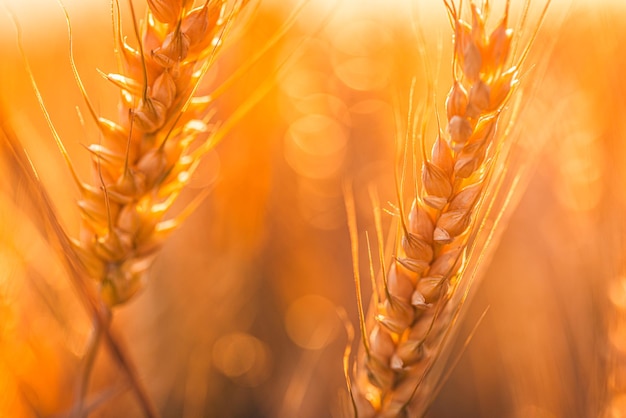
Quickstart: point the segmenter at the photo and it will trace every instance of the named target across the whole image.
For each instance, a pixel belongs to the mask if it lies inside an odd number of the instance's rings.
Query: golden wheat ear
[[[386,272],[383,283],[374,286],[374,291],[385,297],[374,297],[366,319],[362,319],[362,343],[365,349],[357,360],[352,390],[360,417],[399,417],[424,415],[447,373],[445,367],[450,348],[449,342],[454,334],[464,305],[479,268],[483,267],[515,188],[508,190],[506,186],[518,184],[515,168],[506,165],[513,138],[508,135],[507,123],[514,121],[515,113],[512,99],[517,96],[521,68],[547,10],[547,3],[527,45],[520,45],[520,38],[510,24],[510,1],[505,4],[502,17],[493,29],[489,27],[490,4],[470,1],[465,12],[463,4],[445,0],[444,4],[453,29],[452,83],[445,101],[445,131],[439,133],[431,145],[426,144],[425,110],[429,102],[417,108],[423,109],[418,116],[413,115],[413,86],[409,95],[409,115],[404,138],[399,140],[396,176],[396,190],[399,217],[395,253],[390,261],[382,260],[381,266]],[[414,194],[410,207],[404,199],[405,185],[412,174]],[[528,1],[521,19],[524,23],[528,13]]]
[[[286,33],[295,23],[307,2],[302,2],[268,43],[220,85],[201,98],[196,95],[203,76],[213,64],[248,2],[220,0],[203,2],[194,8],[192,2],[168,5],[167,1],[148,2],[148,17],[139,24],[131,2],[131,12],[136,46],[132,47],[123,35],[118,2],[114,2],[114,30],[121,72],[100,74],[121,91],[121,105],[128,117],[119,122],[107,120],[97,115],[79,76],[70,47],[70,61],[77,83],[103,139],[102,143],[88,145],[101,184],[91,186],[100,193],[83,193],[79,203],[83,216],[80,239],[75,240],[78,254],[100,286],[104,299],[112,306],[123,303],[142,288],[146,268],[168,233],[190,214],[189,209],[172,219],[164,219],[167,210],[186,185],[204,155],[215,147],[267,93],[272,86],[271,81],[260,85],[224,122],[209,124],[216,99],[253,67]],[[277,71],[282,71],[292,56],[279,64]],[[66,14],[70,36],[72,27]]]

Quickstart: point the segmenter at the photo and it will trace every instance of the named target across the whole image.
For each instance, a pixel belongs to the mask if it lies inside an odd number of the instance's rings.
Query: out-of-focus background
[[[336,416],[343,386],[342,355],[347,339],[336,309],[344,309],[356,325],[356,305],[342,185],[346,178],[354,182],[362,244],[366,230],[373,231],[373,217],[367,191],[370,184],[376,187],[382,202],[393,201],[395,115],[406,116],[410,78],[416,77],[416,103],[424,102],[429,81],[435,83],[440,110],[450,81],[451,28],[441,1],[336,1],[305,5],[297,24],[219,102],[216,118],[225,120],[261,86],[271,83],[272,89],[208,158],[194,179],[192,188],[213,187],[210,197],[169,240],[152,269],[145,291],[115,312],[112,329],[120,336],[163,417],[312,418]],[[626,9],[620,1],[554,1],[528,60],[524,104],[516,132],[534,150],[514,168],[527,169],[521,194],[463,318],[454,369],[428,414],[432,417],[504,417],[509,418],[626,417],[626,266],[624,241],[626,198],[626,85],[622,72],[626,65]],[[38,215],[9,167],[0,167],[0,417],[59,417],[71,406],[73,389],[90,328],[89,319],[67,278],[58,255],[36,228]],[[91,178],[90,160],[84,145],[99,141],[95,127],[75,110],[84,104],[70,69],[67,31],[62,9],[54,0],[4,1],[21,26],[24,50],[53,121],[81,177]],[[0,7],[0,93],[6,119],[28,152],[70,235],[78,229],[75,187],[39,108],[18,51],[17,38],[9,13]],[[71,19],[77,67],[98,112],[116,119],[117,90],[96,73],[115,71],[110,1],[64,1]],[[202,89],[210,90],[263,47],[297,5],[293,2],[264,0],[230,42]],[[120,392],[93,411],[93,417],[142,416],[121,372],[105,349],[98,351],[89,400],[110,389]],[[486,310],[467,348],[462,344]],[[503,2],[494,1],[493,25]],[[523,2],[512,1],[517,14]]]

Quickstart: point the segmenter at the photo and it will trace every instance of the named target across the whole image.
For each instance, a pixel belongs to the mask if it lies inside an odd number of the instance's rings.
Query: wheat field
[[[470,1],[417,0],[317,1],[212,1],[205,4],[242,8],[224,19],[221,41],[164,54],[149,66],[145,81],[172,75],[174,83],[150,84],[150,99],[171,104],[164,112],[136,105],[146,97],[129,80],[110,82],[120,67],[116,26],[136,49],[132,13],[144,21],[149,6],[159,22],[174,21],[191,9],[192,1],[101,1],[3,0],[0,10],[0,252],[0,417],[134,417],[315,418],[356,417],[345,380],[348,374],[359,417],[626,418],[626,121],[626,84],[620,75],[626,63],[626,7],[619,1],[553,0],[540,26],[543,1],[510,0],[510,26],[516,35],[512,62],[524,54],[513,92],[488,112],[502,113],[493,143],[473,178],[488,184],[462,229],[432,245],[438,255],[452,242],[469,241],[447,286],[461,291],[446,304],[455,314],[435,316],[446,337],[426,385],[410,397],[415,407],[386,413],[383,408],[411,377],[410,355],[392,372],[373,367],[362,340],[371,344],[389,311],[377,311],[377,303],[398,295],[400,284],[386,285],[384,273],[406,268],[401,219],[417,206],[430,214],[446,209],[468,183],[447,193],[445,203],[431,203],[438,192],[420,170],[439,134],[447,139],[449,121],[463,112],[446,104],[457,64],[474,83],[467,55],[455,51],[449,4],[471,25]],[[107,175],[124,172],[125,148],[106,162],[99,151],[109,140],[97,126],[73,73],[65,10],[69,18],[75,65],[94,113],[116,122],[129,140],[168,139],[184,123],[197,141],[167,157],[172,164],[145,181],[147,193],[123,199]],[[159,249],[131,288],[108,280],[113,274],[88,267],[142,258],[138,243],[114,256],[89,246],[131,202],[142,202],[159,218],[131,239]],[[78,177],[94,187],[93,195],[79,189],[49,127],[29,76],[29,67],[56,132]],[[394,356],[422,318],[411,316],[410,324],[392,336]],[[487,33],[498,26],[509,2],[492,0]],[[71,256],[55,225],[83,243],[81,255]],[[410,310],[438,304],[440,295],[415,302],[415,282],[406,295]],[[182,220],[166,238],[151,229],[159,220]],[[209,105],[194,102],[186,115],[183,95],[212,95]],[[137,162],[161,149],[149,144],[135,147]],[[155,37],[165,38],[177,25],[156,22]],[[189,91],[195,76],[184,65],[205,71],[196,91]],[[99,215],[91,219],[77,202],[94,202]],[[161,212],[161,193],[177,199]],[[138,63],[132,76],[142,85],[144,68]],[[461,155],[461,140],[450,140],[453,155]],[[466,117],[486,125],[491,115]],[[523,26],[519,26],[525,4],[530,8]],[[177,4],[173,13],[159,4]],[[361,273],[355,290],[354,267]],[[398,177],[405,179],[398,199]],[[193,110],[202,117],[191,124]],[[120,95],[120,87],[137,95]]]

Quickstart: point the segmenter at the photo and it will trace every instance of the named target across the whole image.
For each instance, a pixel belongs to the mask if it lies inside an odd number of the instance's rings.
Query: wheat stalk
[[[443,343],[449,335],[472,279],[472,273],[465,270],[475,237],[479,232],[484,233],[479,214],[492,204],[498,183],[491,180],[506,136],[503,132],[503,112],[519,81],[521,65],[532,41],[516,57],[517,35],[509,23],[509,1],[499,23],[488,33],[486,26],[490,3],[470,3],[471,21],[461,18],[461,11],[453,2],[445,1],[454,32],[453,82],[446,99],[446,133],[438,135],[428,156],[422,136],[421,184],[415,184],[415,197],[407,216],[402,204],[403,174],[398,183],[400,238],[392,261],[384,267],[382,283],[375,283],[373,304],[366,320],[361,313],[362,352],[357,361],[352,390],[356,415],[360,417],[385,417],[422,416],[437,389],[437,382],[430,385],[427,379],[445,347]],[[546,15],[547,3],[540,19]],[[349,205],[348,215],[353,218]]]
[[[70,412],[70,416],[83,416],[83,403],[96,353],[102,338],[127,373],[147,417],[158,415],[120,345],[110,334],[109,327],[112,308],[127,301],[141,289],[146,272],[166,237],[190,214],[206,194],[202,194],[174,218],[166,218],[167,213],[185,186],[204,155],[215,146],[238,116],[234,116],[224,125],[210,124],[210,107],[223,90],[215,91],[212,97],[198,97],[196,92],[204,75],[213,63],[236,19],[248,4],[247,0],[207,0],[194,8],[194,0],[149,0],[145,18],[138,24],[133,3],[129,2],[137,48],[130,47],[122,32],[119,2],[113,2],[116,49],[120,64],[120,73],[101,74],[121,90],[120,121],[112,121],[99,116],[92,105],[75,65],[70,45],[70,61],[77,83],[98,128],[101,139],[87,146],[93,162],[95,183],[91,184],[80,179],[47,111],[27,60],[25,64],[40,105],[58,146],[80,191],[78,203],[81,219],[79,237],[67,239],[62,228],[54,231],[71,266],[70,273],[94,317],[94,328],[76,387],[75,404]],[[27,161],[29,157],[17,155],[26,177],[31,179],[35,190],[45,198],[34,169]],[[85,283],[85,275],[97,285],[97,295],[90,291],[90,283]],[[72,43],[71,23],[64,8],[70,39]],[[54,210],[50,207],[48,216],[54,226]],[[242,110],[249,108],[253,99]]]
[[[81,195],[78,205],[81,211],[80,238],[73,240],[74,247],[89,276],[98,282],[101,298],[107,306],[112,307],[127,301],[141,288],[145,273],[165,238],[193,209],[193,203],[176,219],[163,218],[186,184],[201,158],[214,144],[214,129],[209,126],[205,115],[211,99],[194,97],[200,81],[212,63],[235,19],[248,1],[207,1],[195,9],[193,0],[148,0],[148,11],[141,28],[137,24],[132,1],[130,5],[138,46],[135,50],[124,41],[118,16],[116,43],[124,70],[123,74],[103,74],[105,78],[121,89],[121,121],[116,123],[97,116],[75,71],[79,85],[102,135],[103,142],[89,145],[99,185],[89,185],[77,180]],[[86,357],[82,376],[78,383],[74,413],[80,415],[91,368],[99,342],[100,328],[97,323]],[[156,415],[152,406],[146,409],[147,415]]]

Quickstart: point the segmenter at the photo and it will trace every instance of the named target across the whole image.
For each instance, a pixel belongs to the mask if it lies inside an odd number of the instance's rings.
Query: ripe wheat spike
[[[212,98],[195,96],[198,85],[215,58],[236,18],[246,5],[246,1],[206,1],[196,8],[190,0],[148,0],[149,10],[140,27],[135,22],[134,31],[139,41],[136,49],[126,42],[118,19],[116,42],[122,64],[122,72],[102,75],[121,90],[120,120],[115,122],[99,117],[89,104],[90,110],[102,134],[102,141],[88,146],[93,161],[96,183],[91,185],[78,181],[81,197],[78,203],[82,218],[80,236],[73,243],[90,276],[99,282],[103,299],[110,307],[125,302],[142,287],[142,279],[156,252],[169,232],[179,224],[179,219],[164,219],[165,214],[185,185],[202,157],[214,144],[216,126],[211,125],[207,113]]]
[[[452,68],[453,82],[445,102],[446,129],[437,136],[429,154],[421,137],[422,164],[416,182],[416,194],[406,217],[402,201],[404,174],[398,181],[399,214],[400,220],[399,238],[393,260],[383,261],[383,280],[375,286],[374,301],[366,318],[361,314],[362,350],[356,362],[353,382],[349,383],[356,417],[392,417],[423,416],[437,389],[440,382],[430,383],[431,372],[439,359],[465,297],[465,291],[471,279],[465,270],[474,237],[483,226],[478,215],[481,209],[491,204],[499,173],[494,173],[501,146],[506,140],[503,114],[520,81],[520,67],[526,56],[532,39],[524,46],[518,44],[519,38],[509,22],[509,1],[505,6],[502,17],[493,29],[488,30],[489,1],[479,5],[469,1],[469,21],[461,17],[463,7],[444,0],[454,32],[454,44]],[[547,3],[539,21],[545,17]],[[353,215],[347,204],[349,218]]]

